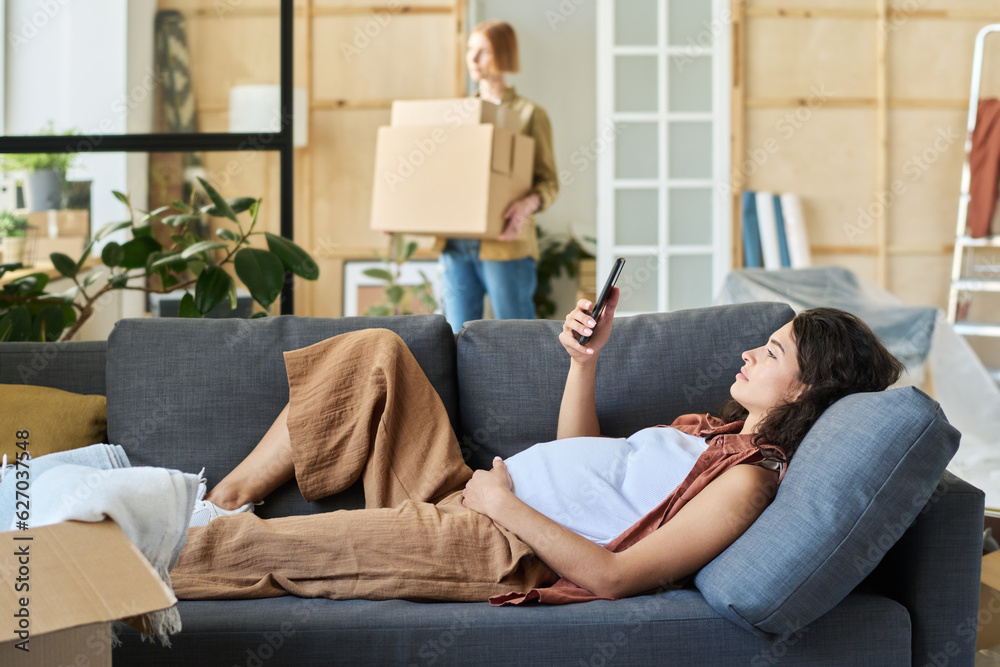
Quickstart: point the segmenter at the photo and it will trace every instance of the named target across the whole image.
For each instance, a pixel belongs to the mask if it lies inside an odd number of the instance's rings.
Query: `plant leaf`
[[[227,296],[233,278],[224,270],[217,266],[210,266],[201,272],[195,285],[194,305],[199,312],[204,315],[212,311]]]
[[[93,238],[96,242],[116,231],[132,226],[132,221],[121,221],[119,222],[108,223],[104,225],[95,233]]]
[[[240,240],[240,236],[233,231],[227,228],[218,228],[216,234],[221,238],[227,241],[231,241],[236,242]]]
[[[386,289],[386,296],[392,304],[400,304],[404,298],[406,290],[402,285],[392,285]]]
[[[123,255],[122,260],[119,264],[122,268],[131,269],[144,268],[148,257],[151,253],[162,250],[162,246],[158,242],[151,238],[146,236],[140,236],[129,241],[122,246]]]
[[[175,201],[170,205],[175,209],[181,211],[185,213],[192,213],[192,208],[183,202],[179,201]]]
[[[141,226],[133,227],[132,232],[134,238],[144,237],[153,238],[152,229],[150,225]]]
[[[258,312],[251,315],[250,319],[255,319],[264,318],[268,316],[269,315],[265,312]]]
[[[365,312],[365,316],[387,316],[391,315],[391,310],[389,306],[382,304],[380,305],[374,305],[368,308]]]
[[[3,292],[19,296],[35,296],[41,294],[49,281],[49,276],[44,273],[34,273],[22,277],[9,283],[3,287]]]
[[[173,271],[180,272],[187,268],[187,262],[180,258],[181,253],[176,251],[166,253],[152,261],[146,269],[153,271],[165,267]]]
[[[211,215],[221,217],[225,217],[234,222],[238,222],[235,214],[229,204],[221,196],[217,191],[202,178],[198,176],[198,180],[213,203],[218,212]]]
[[[257,200],[249,197],[239,197],[226,200],[229,205],[231,210],[236,214],[249,210]],[[225,215],[213,204],[202,206],[201,211],[207,214],[218,217],[222,217]]]
[[[69,255],[65,255],[60,252],[55,252],[49,255],[49,260],[51,260],[53,265],[60,274],[68,278],[75,278],[77,273],[76,262],[71,259]]]
[[[377,279],[388,281],[392,281],[393,277],[388,271],[384,269],[375,268],[371,268],[363,271],[363,275]]]
[[[191,257],[200,253],[222,248],[228,248],[227,244],[219,241],[200,241],[185,249],[180,255],[182,259],[190,259]]]
[[[189,292],[183,296],[179,305],[179,309],[178,313],[179,317],[188,318],[199,318],[203,317],[202,313],[196,307],[193,295]]]
[[[284,281],[284,266],[280,259],[270,252],[261,249],[251,248],[243,248],[234,256],[234,266],[237,274],[249,291],[253,299],[259,303],[267,310],[280,296]]]
[[[63,304],[61,307],[63,315],[64,327],[71,327],[77,322],[77,314],[75,309],[70,304]]]
[[[99,277],[99,273],[95,272],[91,272],[86,276],[82,282],[82,286],[85,287],[89,286],[97,281]]]
[[[201,221],[201,217],[196,215],[184,214],[179,214],[177,215],[172,215],[167,217],[162,220],[163,223],[174,228],[182,226],[186,224],[196,224]]]
[[[266,232],[265,236],[270,251],[276,255],[286,268],[302,278],[309,280],[317,280],[319,276],[319,268],[315,261],[306,251],[289,239]]]
[[[113,195],[122,203],[130,208],[131,208],[131,204],[128,196],[118,191],[113,191]]]
[[[0,341],[18,342],[29,340],[32,332],[31,319],[28,309],[22,306],[11,309],[2,317],[0,317]]]
[[[64,314],[61,306],[51,305],[42,310],[36,317],[33,326],[33,339],[42,342],[50,342],[58,339],[65,327]]]
[[[406,250],[404,260],[409,260],[417,249],[419,245],[415,241],[409,243]]]
[[[113,241],[109,241],[104,247],[101,255],[103,263],[107,266],[112,268],[120,265],[124,257],[124,252],[121,245]]]
[[[145,212],[145,215],[142,221],[147,222],[151,219],[158,216],[167,211],[172,207],[168,206],[161,206],[154,210],[149,212]]]

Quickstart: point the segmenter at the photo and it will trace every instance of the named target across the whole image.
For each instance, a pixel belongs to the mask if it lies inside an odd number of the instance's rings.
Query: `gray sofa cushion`
[[[132,464],[168,467],[196,473],[204,466],[210,487],[232,469],[250,452],[288,401],[288,389],[282,352],[307,346],[343,332],[375,327],[392,329],[403,338],[442,399],[454,426],[458,419],[455,377],[455,343],[453,333],[442,316],[325,319],[294,317],[277,317],[249,320],[126,319],[117,323],[108,340],[107,384],[109,441],[123,446]],[[363,505],[359,489],[313,503],[305,503],[293,480],[269,496],[256,513],[264,517],[311,513]]]
[[[792,318],[793,311],[782,303],[732,305],[618,318],[598,362],[596,400],[602,434],[615,437],[628,436],[642,428],[671,422],[680,414],[715,411],[729,399],[729,389],[742,364],[740,353],[764,344],[769,336]],[[571,359],[557,339],[563,323],[552,321],[478,321],[468,323],[458,336],[458,374],[462,430],[458,436],[467,460],[475,467],[489,467],[493,456],[507,457],[527,447],[556,438],[559,408]]]
[[[904,387],[883,392],[848,395],[829,408],[802,441],[775,499],[745,534],[697,574],[696,584],[716,611],[749,630],[780,635],[798,630],[832,608],[873,570],[883,556],[908,528],[929,499],[959,443],[959,433],[946,420],[937,403],[915,387]]]
[[[852,595],[833,612],[785,642],[774,642],[746,633],[714,613],[696,590],[681,590],[623,600],[559,606],[495,608],[485,603],[417,603],[397,600],[383,601],[276,598],[271,600],[179,602],[184,631],[172,637],[173,649],[141,643],[136,632],[128,629],[114,655],[115,664],[154,667],[185,664],[282,666],[325,665],[417,665],[421,666],[512,665],[578,666],[621,665],[682,665],[686,667],[733,665],[839,665],[886,667],[909,665],[909,628],[906,609],[890,599],[866,594]]]
[[[28,384],[55,388],[82,394],[105,395],[105,369],[107,345],[105,341],[50,343],[12,342],[0,344],[0,384]]]

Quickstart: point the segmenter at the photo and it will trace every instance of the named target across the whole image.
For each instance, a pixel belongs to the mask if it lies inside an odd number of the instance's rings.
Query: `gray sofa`
[[[490,664],[588,665],[629,664],[724,665],[973,665],[983,521],[983,493],[943,470],[958,441],[933,401],[911,387],[839,402],[822,418],[799,450],[773,504],[744,536],[698,575],[694,586],[628,599],[553,607],[495,608],[486,603],[466,604],[284,598],[244,601],[180,601],[183,628],[169,649],[142,642],[130,631],[113,653],[115,665],[441,665]],[[494,455],[507,456],[534,443],[554,438],[568,358],[556,339],[561,323],[546,321],[471,322],[456,338],[439,315],[393,318],[218,320],[141,319],[120,321],[106,343],[0,344],[0,382],[34,384],[107,395],[109,441],[124,446],[133,465],[155,465],[196,472],[204,466],[211,485],[225,475],[255,444],[288,399],[281,351],[302,347],[345,331],[374,327],[392,328],[404,339],[442,398],[470,466],[485,467]],[[739,352],[757,346],[792,316],[782,304],[743,304],[620,319],[599,363],[597,403],[603,433],[619,437],[684,413],[712,411],[723,403],[740,364]],[[307,504],[291,481],[256,509],[263,518],[361,507],[360,488]]]

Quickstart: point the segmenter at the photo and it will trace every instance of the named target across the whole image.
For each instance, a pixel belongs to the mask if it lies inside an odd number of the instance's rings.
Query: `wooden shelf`
[[[39,262],[32,266],[5,273],[0,278],[0,286],[7,284],[25,276],[38,273],[42,273],[46,275],[51,279],[59,279],[63,277],[61,275],[50,262]],[[86,269],[102,264],[100,258],[96,257],[90,257],[84,264],[83,268]]]

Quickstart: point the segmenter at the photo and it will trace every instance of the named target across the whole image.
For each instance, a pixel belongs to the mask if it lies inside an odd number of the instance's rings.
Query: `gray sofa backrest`
[[[84,394],[105,395],[106,341],[57,343],[9,342],[0,344],[0,384],[26,384],[49,387]]]
[[[389,328],[401,336],[441,397],[455,428],[458,420],[454,335],[443,317],[430,315],[380,318],[346,318],[334,319],[278,317],[249,320],[128,319],[118,322],[108,340],[107,369],[108,433],[110,442],[123,445],[133,466],[161,466],[196,473],[204,466],[210,489],[251,451],[289,399],[282,351],[305,347],[338,334],[365,328]],[[293,480],[271,495],[256,513],[264,517],[314,513],[364,505],[359,485],[343,494],[314,503],[305,503]]]
[[[763,345],[772,333],[792,319],[793,311],[782,303],[751,303],[618,318],[598,362],[596,389],[597,411],[603,435],[625,437],[645,427],[671,423],[679,414],[715,412],[729,399],[729,389],[742,365],[741,352]],[[493,456],[507,457],[531,445],[556,439],[559,409],[570,361],[558,338],[562,321],[505,321],[485,320],[468,323],[458,336],[458,379],[461,414],[459,441],[468,462],[474,467],[489,467]]]

